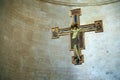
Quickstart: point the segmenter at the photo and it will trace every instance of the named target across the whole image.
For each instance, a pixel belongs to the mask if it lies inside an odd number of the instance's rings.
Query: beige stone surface
[[[64,27],[69,27],[71,24],[71,20],[72,20],[69,16],[69,10],[73,9],[78,7],[70,7],[50,4],[35,0],[0,0],[0,80],[120,80],[120,44],[120,2],[102,6],[97,6],[81,7],[82,11],[82,15],[80,17],[81,24],[87,24],[92,23],[96,20],[103,20],[104,28],[104,32],[102,33],[97,33],[93,32],[85,33],[85,39],[86,49],[82,52],[85,56],[85,62],[81,65],[77,66],[73,65],[71,61],[71,56],[74,54],[68,50],[70,45],[69,40],[69,36],[60,37],[59,39],[51,39],[51,34],[50,29],[53,27],[57,26],[61,28]]]

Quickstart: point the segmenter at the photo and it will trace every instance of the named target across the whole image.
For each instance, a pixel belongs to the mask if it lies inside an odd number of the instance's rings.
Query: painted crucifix
[[[81,25],[80,24],[80,20],[79,16],[81,15],[81,9],[79,8],[77,9],[75,9],[71,10],[72,23],[70,27],[66,28],[63,28],[55,27],[51,29],[52,31],[52,39],[56,39],[60,37],[60,36],[69,35],[70,35],[70,42],[71,48],[70,46],[70,51],[74,51],[74,56],[72,56],[72,63],[76,65],[80,65],[80,64],[84,63],[84,56],[81,51],[81,50],[85,49],[84,37],[84,33],[86,32],[95,31],[96,33],[101,32],[103,32],[103,27],[102,20],[95,21],[95,22],[91,24]]]

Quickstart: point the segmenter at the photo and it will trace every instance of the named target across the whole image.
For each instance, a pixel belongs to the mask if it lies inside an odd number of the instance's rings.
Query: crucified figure
[[[79,50],[80,48],[79,47],[79,43],[78,45],[79,41],[79,31],[80,31],[84,30],[78,27],[80,26],[76,23],[72,25],[71,26],[71,33],[73,33],[72,38],[73,49],[75,54],[74,60],[75,60],[77,64],[81,63],[80,64],[84,62],[83,57],[82,53],[81,55],[81,50]]]

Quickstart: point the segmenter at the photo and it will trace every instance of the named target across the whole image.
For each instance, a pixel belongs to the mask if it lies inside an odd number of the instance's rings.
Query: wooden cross
[[[81,25],[80,24],[80,17],[79,17],[81,14],[81,9],[79,8],[77,9],[75,9],[71,10],[72,24],[70,25],[74,24],[78,24],[78,25],[80,29],[78,33],[79,34],[78,37],[78,43],[77,41],[78,46],[78,50],[80,58],[81,59],[77,61],[76,56],[75,52],[76,53],[73,47],[74,47],[74,44],[72,43],[74,43],[72,39],[73,32],[72,34],[71,29],[71,27],[65,28],[63,28],[55,27],[51,29],[52,33],[52,39],[56,39],[60,37],[60,36],[69,35],[70,35],[70,44],[71,42],[70,46],[71,44],[70,51],[74,51],[74,57],[73,55],[72,58],[72,63],[76,65],[79,65],[83,63],[84,61],[84,57],[81,52],[81,50],[85,49],[85,46],[84,37],[85,39],[84,34],[86,32],[95,31],[96,33],[103,32],[103,25],[102,20],[95,21],[95,22],[91,24]]]

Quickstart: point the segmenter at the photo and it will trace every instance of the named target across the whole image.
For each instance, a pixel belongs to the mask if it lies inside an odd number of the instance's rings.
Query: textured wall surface
[[[120,80],[120,13],[120,2],[112,4],[102,6],[94,7],[96,6],[90,7],[81,7],[82,11],[82,14],[80,18],[81,20],[81,24],[87,24],[92,23],[96,20],[103,20],[104,28],[104,32],[102,33],[97,33],[93,32],[85,33],[85,39],[86,49],[82,52],[85,56],[85,61],[82,65],[76,66],[71,63],[71,56],[74,54],[68,50],[70,45],[69,40],[69,36],[60,37],[59,39],[51,39],[51,35],[50,28],[53,27],[57,26],[62,27],[67,27],[71,25],[71,19],[69,16],[69,10],[76,8],[77,7],[69,7],[61,6],[45,3],[35,0],[0,0],[0,80]]]

